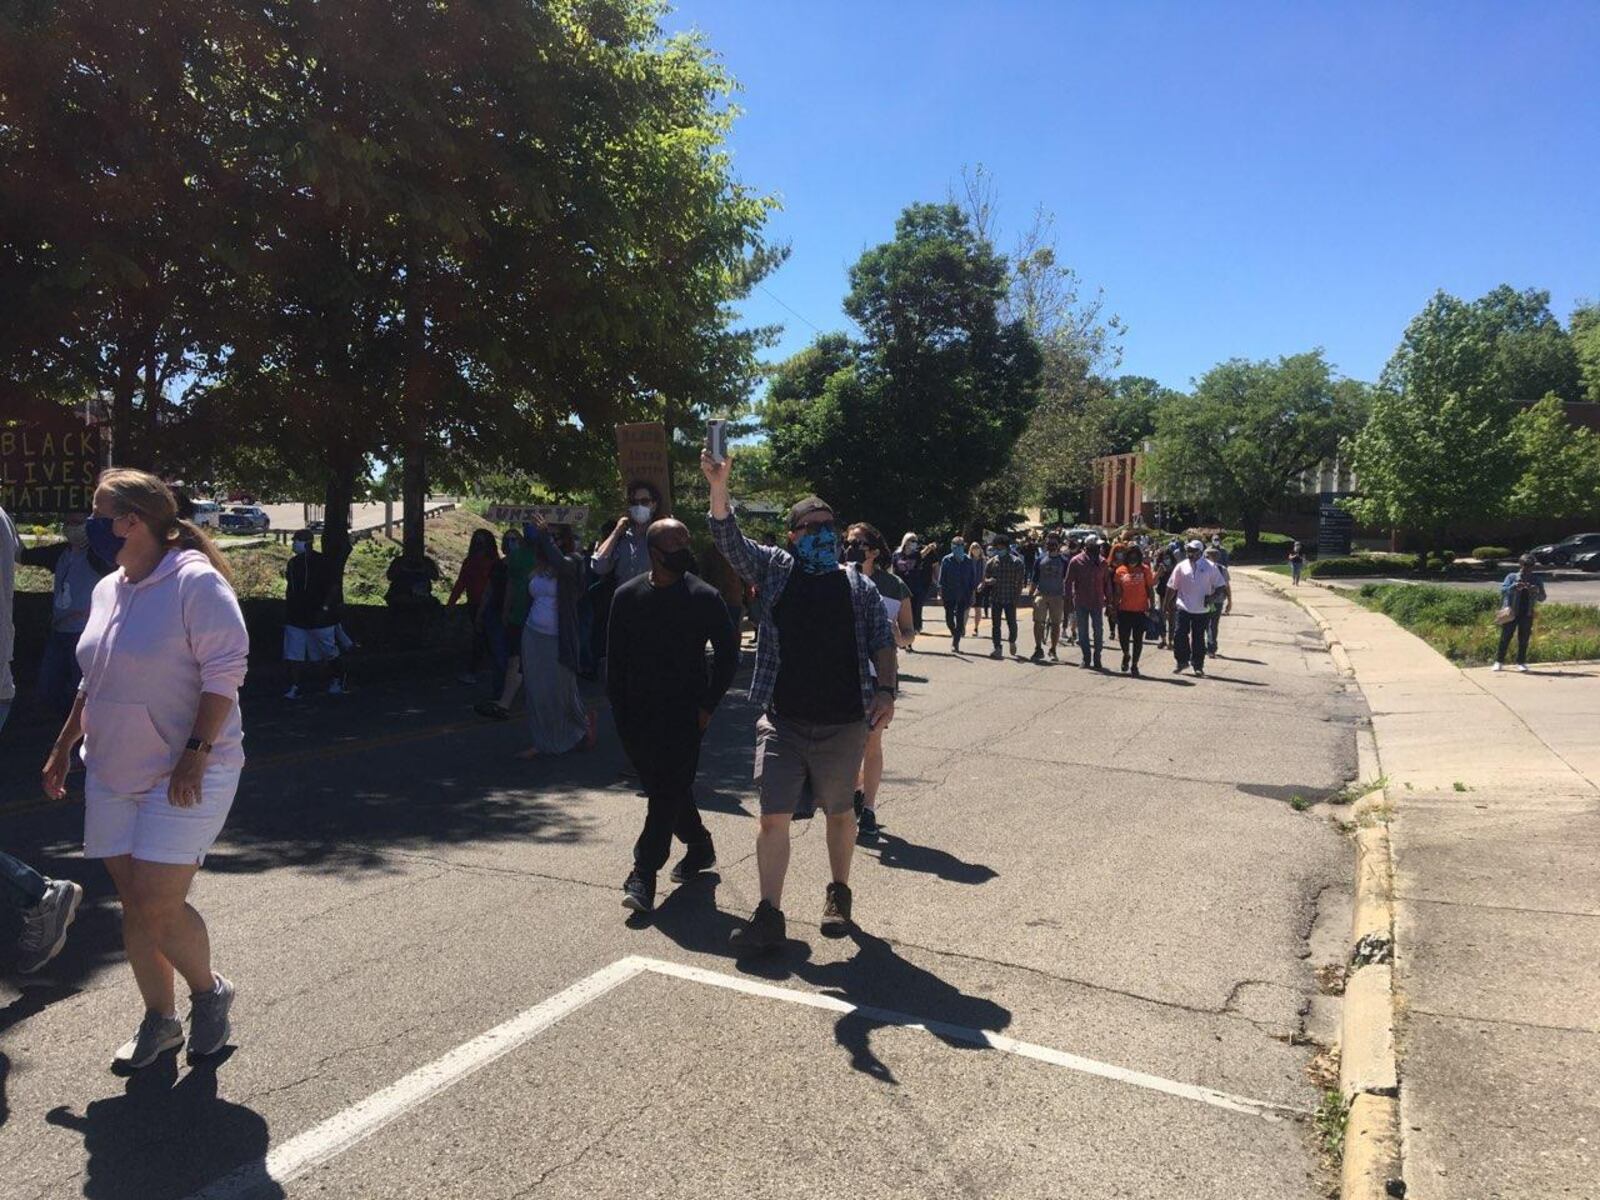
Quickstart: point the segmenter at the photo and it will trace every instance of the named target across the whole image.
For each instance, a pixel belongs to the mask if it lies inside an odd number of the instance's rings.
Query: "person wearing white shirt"
[[[1203,676],[1211,594],[1226,587],[1221,570],[1203,557],[1204,545],[1198,540],[1191,540],[1185,547],[1184,560],[1175,566],[1168,578],[1164,606],[1167,614],[1176,616],[1173,645],[1176,662],[1174,673],[1180,673],[1192,665],[1195,676]]]

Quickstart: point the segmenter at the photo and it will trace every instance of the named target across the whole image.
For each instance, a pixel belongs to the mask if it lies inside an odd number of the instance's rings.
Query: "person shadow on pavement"
[[[972,885],[982,884],[998,876],[998,872],[987,865],[967,862],[939,848],[914,844],[881,830],[877,834],[860,839],[859,849],[868,852],[875,851],[879,862],[882,866],[931,874],[944,881]]]
[[[78,994],[81,989],[73,986],[50,984],[42,986],[35,985],[23,988],[18,996],[0,1010],[0,1035],[24,1020],[41,1012],[51,1004]],[[9,1076],[11,1063],[7,1055],[0,1052],[0,1127],[9,1119],[9,1107],[6,1096],[6,1084]]]
[[[47,1123],[82,1133],[87,1160],[81,1194],[91,1200],[151,1200],[186,1196],[245,1163],[264,1159],[270,1142],[266,1120],[252,1109],[219,1098],[217,1070],[232,1054],[231,1048],[194,1064],[179,1078],[178,1052],[164,1053],[155,1063],[127,1077],[124,1094],[91,1101],[81,1116],[62,1105],[46,1114]],[[283,1200],[284,1190],[263,1173],[251,1193],[252,1200]]]

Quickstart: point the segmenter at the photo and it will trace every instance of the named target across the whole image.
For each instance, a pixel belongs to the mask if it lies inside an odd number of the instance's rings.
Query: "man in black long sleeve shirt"
[[[701,738],[731,682],[738,663],[738,642],[721,595],[693,573],[696,567],[687,529],[681,522],[665,518],[650,525],[647,540],[651,564],[649,573],[629,580],[617,589],[609,616],[606,687],[619,736],[648,796],[647,817],[634,851],[634,866],[624,885],[624,906],[642,913],[653,909],[656,875],[668,858],[674,833],[689,847],[671,877],[680,882],[716,864],[713,844],[692,797]],[[708,676],[704,651],[708,640],[714,649],[714,664]]]

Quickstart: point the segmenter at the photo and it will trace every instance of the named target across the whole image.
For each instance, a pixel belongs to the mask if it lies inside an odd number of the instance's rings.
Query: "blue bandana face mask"
[[[839,568],[837,536],[832,526],[828,525],[808,531],[794,542],[794,554],[800,568],[809,573],[821,573]]]

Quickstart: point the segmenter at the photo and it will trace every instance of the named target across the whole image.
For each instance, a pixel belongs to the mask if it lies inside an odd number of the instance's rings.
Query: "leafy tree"
[[[1600,514],[1600,437],[1588,428],[1575,427],[1569,422],[1563,402],[1553,392],[1517,415],[1512,422],[1512,434],[1523,470],[1510,494],[1508,508],[1514,515],[1551,518],[1578,517]]]
[[[1465,302],[1439,291],[1421,316],[1409,326],[1402,343],[1386,366],[1381,382],[1390,389],[1403,391],[1415,382],[1431,390],[1469,394],[1483,389],[1504,401],[1531,401],[1553,391],[1564,400],[1578,400],[1581,388],[1577,357],[1569,337],[1549,308],[1549,292],[1530,289],[1519,291],[1502,284],[1474,302]]]
[[[1574,310],[1569,321],[1569,333],[1577,360],[1583,393],[1580,398],[1592,403],[1600,403],[1600,303],[1584,303]]]
[[[1500,288],[1493,303],[1469,303],[1439,291],[1409,324],[1374,397],[1370,419],[1351,443],[1351,460],[1361,495],[1343,503],[1359,520],[1372,525],[1415,530],[1425,539],[1423,553],[1441,546],[1452,527],[1480,522],[1502,515],[1519,473],[1518,449],[1511,435],[1513,388],[1532,385],[1512,378],[1509,365],[1545,359],[1524,346],[1514,353],[1504,353],[1503,337],[1530,335],[1534,345],[1549,341],[1549,328],[1527,295]],[[1503,317],[1514,309],[1520,314],[1510,326]]]
[[[763,414],[778,469],[809,480],[847,517],[862,516],[889,530],[947,525],[970,513],[974,488],[1003,471],[1035,401],[1041,356],[1023,321],[1001,319],[1008,281],[1006,262],[955,205],[914,204],[899,216],[894,240],[867,250],[852,268],[845,309],[863,332],[859,342],[829,334],[774,372]]]
[[[1295,492],[1305,474],[1336,454],[1342,440],[1360,426],[1365,389],[1352,381],[1336,381],[1320,350],[1269,361],[1230,360],[1211,369],[1198,382],[1193,396],[1172,398],[1158,410],[1151,450],[1143,464],[1145,483],[1171,499],[1200,502],[1243,527],[1248,548],[1258,546],[1262,517]]]

